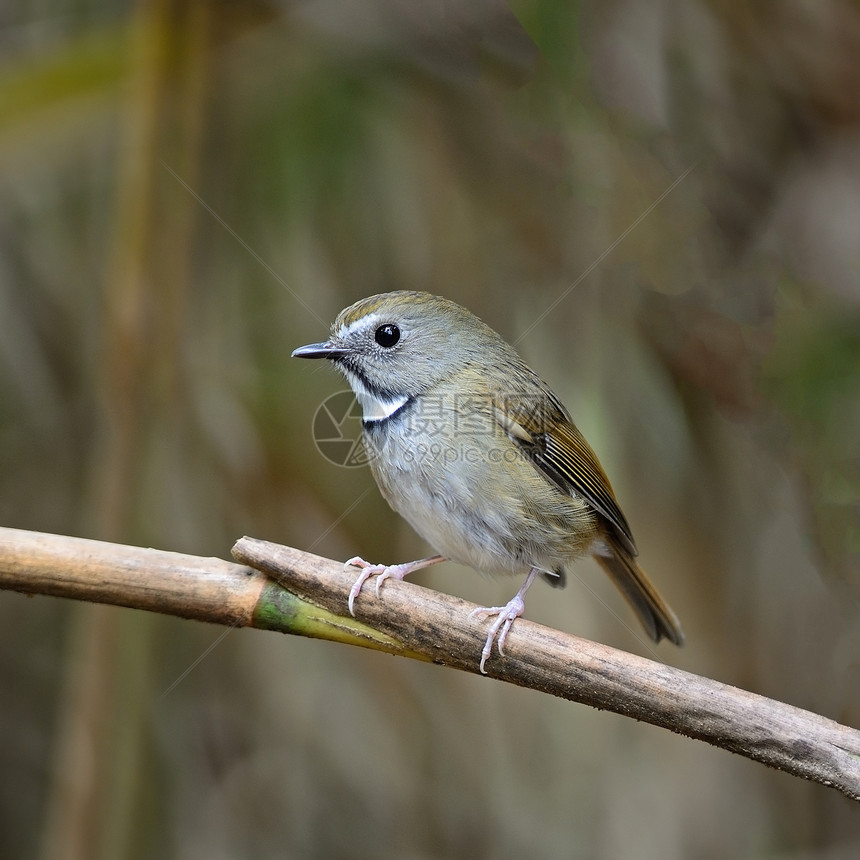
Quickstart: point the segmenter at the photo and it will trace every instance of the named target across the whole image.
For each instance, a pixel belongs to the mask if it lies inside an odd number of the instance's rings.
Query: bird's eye
[[[385,348],[390,348],[397,344],[400,339],[401,335],[400,329],[394,324],[384,324],[376,329],[375,336],[376,343]]]

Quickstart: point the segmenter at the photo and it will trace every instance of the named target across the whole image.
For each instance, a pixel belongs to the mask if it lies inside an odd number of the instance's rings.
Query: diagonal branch
[[[0,588],[116,604],[234,626],[250,626],[356,644],[477,673],[485,626],[467,618],[473,604],[407,582],[387,581],[378,600],[370,587],[355,602],[359,621],[343,614],[355,574],[344,570],[341,563],[268,542],[243,537],[232,550],[242,566],[221,560],[0,528]],[[745,756],[791,774],[832,786],[854,800],[860,800],[860,732],[808,711],[520,619],[511,628],[504,659],[495,653],[486,665],[490,676],[648,722]]]

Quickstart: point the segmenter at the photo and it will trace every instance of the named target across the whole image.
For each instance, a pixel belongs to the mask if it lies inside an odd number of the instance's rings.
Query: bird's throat
[[[384,421],[391,417],[410,401],[407,395],[382,396],[370,390],[358,376],[347,369],[343,369],[362,409],[364,423],[372,423]]]

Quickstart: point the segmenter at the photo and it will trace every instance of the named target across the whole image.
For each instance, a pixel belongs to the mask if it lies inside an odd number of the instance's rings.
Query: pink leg
[[[350,558],[344,565],[344,569],[354,566],[362,568],[362,572],[356,580],[350,591],[348,602],[350,614],[355,618],[354,602],[366,581],[372,576],[377,575],[376,586],[376,596],[380,595],[380,585],[385,579],[390,578],[401,580],[409,574],[445,560],[440,554],[430,557],[407,563],[390,566],[379,564],[372,564],[359,557]]]
[[[539,572],[538,568],[532,568],[523,584],[516,594],[505,606],[481,608],[471,611],[470,616],[481,617],[498,616],[490,627],[484,647],[481,654],[480,670],[482,674],[486,674],[485,663],[492,651],[492,645],[498,634],[498,650],[500,655],[504,656],[504,644],[513,621],[524,613],[524,596]]]

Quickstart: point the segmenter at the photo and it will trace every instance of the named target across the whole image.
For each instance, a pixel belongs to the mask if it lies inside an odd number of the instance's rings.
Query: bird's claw
[[[481,653],[480,672],[486,674],[485,665],[486,661],[491,655],[493,642],[496,641],[499,654],[504,657],[504,647],[507,636],[514,621],[524,613],[524,599],[518,594],[504,606],[496,607],[486,607],[475,609],[470,613],[469,617],[487,618],[493,616],[497,617],[491,625],[488,632],[487,638]]]
[[[409,573],[416,569],[420,569],[424,561],[393,565],[375,564],[370,563],[359,557],[354,557],[345,563],[344,569],[351,567],[360,567],[362,571],[351,588],[348,601],[349,611],[355,618],[354,605],[355,598],[359,595],[364,584],[370,577],[376,576],[375,591],[378,599],[380,595],[380,585],[387,579],[392,578],[401,580]]]
[[[344,563],[344,570],[354,567],[358,567],[362,569],[350,590],[348,601],[348,607],[351,615],[355,618],[354,602],[358,595],[359,595],[364,584],[370,577],[377,575],[376,592],[378,598],[379,594],[379,588],[381,581],[391,575],[391,569],[385,565],[381,564],[373,564],[366,561],[359,557],[353,557]]]
[[[350,590],[348,604],[350,612],[354,617],[354,602],[368,578],[377,575],[376,588],[376,596],[380,597],[380,587],[383,581],[389,578],[393,578],[401,581],[408,575],[413,572],[444,561],[443,557],[439,555],[429,557],[410,562],[393,565],[372,564],[359,557],[355,557],[345,562],[344,569],[354,566],[363,568],[362,572]]]

